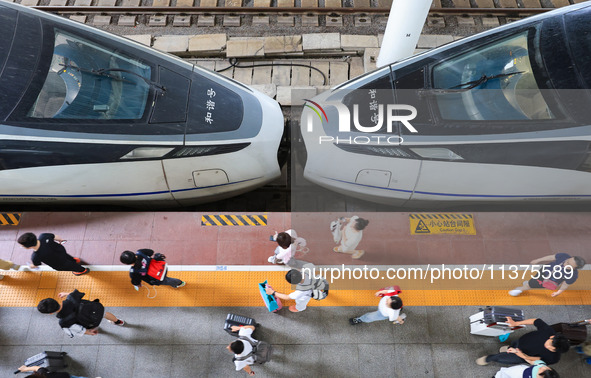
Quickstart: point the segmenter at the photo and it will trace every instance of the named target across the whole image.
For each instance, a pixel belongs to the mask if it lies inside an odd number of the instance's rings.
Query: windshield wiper
[[[518,72],[505,73],[489,76],[483,74],[479,79],[460,84],[450,88],[445,89],[437,88],[432,89],[424,91],[433,94],[438,94],[459,93],[468,91],[477,87],[491,80],[499,78],[504,77],[525,73],[525,71],[516,71]]]
[[[111,68],[91,69],[83,68],[69,64],[63,64],[59,64],[66,68],[71,68],[83,72],[99,76],[107,77],[111,79],[128,83],[133,84],[133,81],[127,80],[120,76],[114,75],[107,73],[109,71],[123,72],[131,74],[140,78],[150,86],[155,88],[163,94],[167,91],[165,87],[134,72],[129,70],[115,68]]]

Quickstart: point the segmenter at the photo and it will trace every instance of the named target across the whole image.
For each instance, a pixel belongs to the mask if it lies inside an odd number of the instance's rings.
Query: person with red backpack
[[[167,276],[167,266],[165,262],[166,255],[155,253],[150,249],[140,249],[135,253],[125,250],[120,257],[121,262],[128,265],[132,265],[130,272],[131,282],[138,291],[142,280],[150,285],[167,285],[176,288],[184,287],[187,283],[179,279],[173,278]]]
[[[366,323],[383,320],[387,319],[395,324],[403,324],[406,317],[406,314],[400,314],[403,305],[402,300],[398,295],[401,291],[399,287],[395,286],[396,287],[387,288],[380,290],[375,293],[375,296],[382,297],[379,303],[377,311],[367,313],[359,317],[350,318],[349,321],[351,325],[356,325],[362,323]]]
[[[72,293],[64,292],[58,294],[58,298],[65,299],[61,305],[54,298],[47,298],[40,301],[37,307],[38,311],[44,314],[55,314],[59,321],[59,325],[69,337],[98,334],[98,327],[103,318],[118,326],[122,326],[126,323],[109,312],[105,312],[104,306],[96,299],[92,301],[82,299],[85,294],[75,289]]]

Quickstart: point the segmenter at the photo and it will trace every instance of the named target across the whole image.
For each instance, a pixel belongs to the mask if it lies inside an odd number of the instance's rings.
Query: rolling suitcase
[[[471,316],[470,317],[470,333],[476,335],[499,337],[507,335],[517,329],[525,327],[524,325],[516,327],[511,327],[506,322],[506,318],[510,317],[517,321],[521,321],[525,319],[524,315],[522,310],[503,307],[489,307],[491,306],[479,310],[481,311]]]
[[[506,317],[511,317],[515,321],[521,321],[525,320],[524,314],[522,310],[511,308],[495,306],[488,306],[483,310],[484,314],[484,322],[489,325],[495,323],[502,323],[506,322]]]
[[[28,358],[23,364],[28,367],[33,366],[37,366],[47,368],[50,372],[54,372],[60,369],[67,367],[64,360],[64,356],[68,353],[64,352],[60,352],[46,351]],[[19,371],[18,370],[14,372],[16,375]]]
[[[572,347],[573,346],[579,345],[586,341],[587,337],[587,329],[586,325],[590,323],[586,320],[581,321],[573,323],[558,323],[551,326],[555,332],[563,334],[569,341]]]
[[[224,330],[228,333],[233,336],[238,336],[238,332],[233,332],[231,329],[232,326],[240,326],[251,325],[256,327],[257,325],[255,320],[251,318],[244,316],[233,314],[228,314],[226,318],[224,326]]]

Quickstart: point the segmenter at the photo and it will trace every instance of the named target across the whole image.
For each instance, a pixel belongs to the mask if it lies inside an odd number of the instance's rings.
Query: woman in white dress
[[[339,246],[333,248],[334,252],[351,254],[353,259],[359,259],[364,255],[365,251],[356,249],[362,239],[363,231],[370,222],[367,220],[353,215],[351,218],[346,218],[341,221],[340,228],[341,232],[340,233],[341,238]]]

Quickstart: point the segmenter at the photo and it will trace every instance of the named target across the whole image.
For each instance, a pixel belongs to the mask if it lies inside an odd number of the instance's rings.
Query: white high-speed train
[[[442,204],[489,203],[591,201],[591,39],[591,4],[587,2],[563,8],[496,28],[388,65],[320,95],[307,102],[302,114],[301,129],[307,155],[304,175],[308,180],[335,191],[363,199],[399,206],[437,206]]]
[[[36,202],[150,204],[192,204],[217,200],[243,193],[271,181],[280,175],[277,153],[284,128],[283,115],[277,102],[262,94],[236,82],[140,44],[60,17],[6,2],[0,2],[0,145],[0,204]]]

